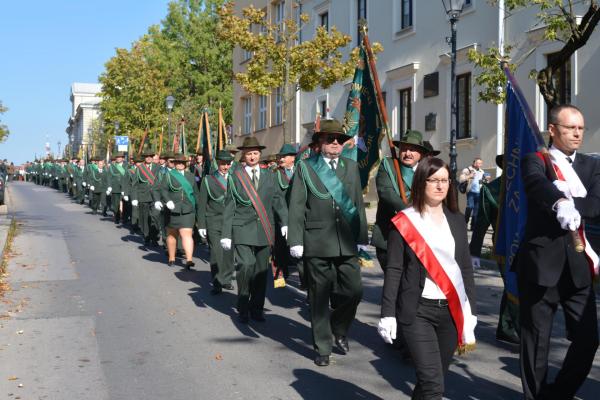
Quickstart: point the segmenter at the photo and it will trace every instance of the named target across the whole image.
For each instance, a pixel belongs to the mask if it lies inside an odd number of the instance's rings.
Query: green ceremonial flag
[[[380,111],[378,107],[376,94],[366,52],[361,45],[360,50],[360,59],[355,71],[347,103],[347,107],[343,123],[347,134],[355,138],[355,146],[351,148],[344,147],[342,156],[355,160],[358,164],[363,190],[368,184],[370,174],[377,164],[379,160],[380,143],[383,138],[384,133],[382,128]]]

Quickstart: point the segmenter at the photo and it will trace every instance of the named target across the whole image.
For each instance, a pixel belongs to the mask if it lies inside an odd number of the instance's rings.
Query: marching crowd
[[[247,137],[239,148],[229,146],[216,154],[213,165],[205,166],[201,154],[191,159],[180,153],[159,154],[148,148],[128,165],[122,153],[114,153],[108,165],[103,157],[92,158],[88,164],[78,158],[37,161],[26,168],[26,180],[67,193],[82,205],[87,198],[94,213],[111,211],[116,224],[127,225],[142,235],[147,246],[165,246],[168,266],[174,266],[178,253],[184,257],[184,268],[194,268],[193,247],[202,237],[209,243],[213,295],[232,289],[236,279],[238,319],[241,323],[265,322],[264,308],[266,289],[271,278],[277,287],[288,275],[290,265],[297,265],[302,288],[307,290],[316,366],[328,366],[334,345],[343,354],[349,353],[348,335],[362,296],[359,256],[369,244],[375,247],[377,259],[384,272],[381,312],[377,330],[384,341],[401,348],[415,367],[417,380],[412,399],[443,399],[444,377],[455,353],[472,350],[476,343],[477,308],[474,277],[465,218],[458,210],[456,189],[448,166],[418,131],[409,130],[394,145],[399,149],[398,166],[392,158],[382,158],[376,178],[379,203],[370,241],[357,162],[342,156],[344,144],[352,139],[337,120],[323,120],[309,147],[297,155],[295,147],[285,144],[277,156],[277,165],[261,165],[262,146],[255,137]],[[598,327],[592,278],[594,273],[585,254],[575,252],[568,232],[579,228],[582,219],[600,216],[600,163],[578,152],[584,134],[583,114],[573,106],[559,106],[552,111],[549,127],[552,143],[550,151],[563,178],[553,182],[546,179],[544,163],[534,154],[522,159],[529,213],[525,236],[515,265],[521,294],[518,327],[521,350],[521,374],[526,399],[572,399],[590,371],[598,344]],[[558,303],[564,308],[571,347],[554,382],[547,382],[550,331]]]

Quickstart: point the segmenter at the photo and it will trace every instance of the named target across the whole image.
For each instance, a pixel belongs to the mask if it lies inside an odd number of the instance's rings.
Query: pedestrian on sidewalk
[[[432,399],[441,400],[444,392],[444,378],[457,347],[461,351],[473,348],[475,344],[474,330],[477,320],[475,313],[475,286],[467,239],[467,231],[463,216],[458,211],[454,186],[450,184],[450,171],[448,165],[439,158],[427,157],[420,162],[415,173],[412,188],[412,206],[400,212],[392,219],[395,229],[391,231],[388,240],[388,264],[385,272],[381,316],[378,326],[378,332],[387,343],[392,343],[397,331],[401,332],[416,370],[417,381],[412,395],[412,399]]]
[[[467,203],[465,211],[465,221],[468,226],[470,220],[470,230],[472,230],[475,224],[479,207],[480,191],[482,183],[484,179],[489,179],[489,173],[486,178],[484,170],[482,169],[483,161],[481,158],[477,157],[473,161],[472,165],[463,169],[459,177],[459,189],[462,193],[466,193],[467,199]]]

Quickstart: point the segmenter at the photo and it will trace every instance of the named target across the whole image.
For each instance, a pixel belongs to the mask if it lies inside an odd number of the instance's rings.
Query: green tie
[[[256,169],[252,169],[252,182],[254,186],[255,189],[258,190],[258,178]]]

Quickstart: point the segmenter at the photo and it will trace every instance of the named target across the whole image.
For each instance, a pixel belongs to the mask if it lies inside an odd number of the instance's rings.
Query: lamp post
[[[61,157],[61,142],[60,139],[57,143],[58,147],[58,152],[57,157]]]
[[[171,127],[170,116],[175,102],[175,98],[171,95],[168,95],[165,100],[167,109],[168,111],[168,144],[166,145],[169,145],[169,143],[172,143],[171,131]]]
[[[450,175],[453,185],[457,185],[456,177],[457,173],[457,152],[456,148],[457,130],[458,119],[457,106],[456,79],[455,66],[456,68],[456,26],[464,5],[464,0],[442,0],[445,11],[449,18],[451,29],[451,36],[446,40],[451,47],[451,115],[450,148]]]

